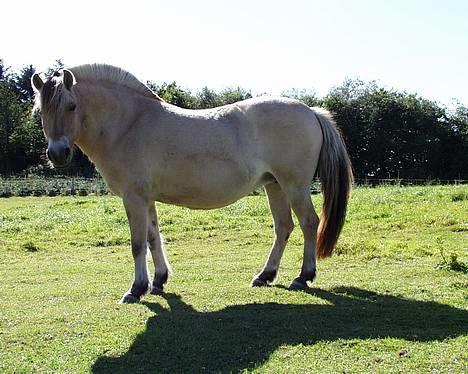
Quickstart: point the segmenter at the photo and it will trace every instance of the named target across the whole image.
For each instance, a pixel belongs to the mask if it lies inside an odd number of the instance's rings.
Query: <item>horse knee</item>
[[[132,254],[134,259],[135,259],[142,255],[146,255],[147,247],[146,243],[132,243],[131,246]]]
[[[275,226],[275,231],[277,238],[287,241],[294,228],[294,224],[292,220],[288,221],[281,221],[276,225]]]
[[[307,217],[305,221],[301,222],[301,228],[305,236],[306,235],[316,235],[317,230],[319,225],[319,219],[318,215],[314,212],[314,213],[308,216]]]

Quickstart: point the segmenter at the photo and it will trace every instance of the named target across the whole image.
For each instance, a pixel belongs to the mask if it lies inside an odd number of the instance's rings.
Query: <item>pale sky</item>
[[[183,87],[196,90],[205,86],[216,89],[241,86],[255,93],[277,94],[292,88],[315,90],[320,95],[326,94],[331,87],[341,84],[346,77],[373,80],[386,87],[407,91],[449,105],[453,97],[468,105],[468,0],[454,0],[249,0],[148,1],[48,0],[37,1],[7,0],[0,4],[0,58],[15,70],[29,63],[43,71],[60,57],[68,67],[98,61],[122,67],[144,81],[151,80],[157,83],[175,81]]]

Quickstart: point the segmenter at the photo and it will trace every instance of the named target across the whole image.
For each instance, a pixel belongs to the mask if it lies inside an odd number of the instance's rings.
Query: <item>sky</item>
[[[195,91],[206,86],[215,89],[240,86],[256,94],[267,93],[276,95],[291,88],[311,90],[322,96],[348,78],[375,82],[387,88],[410,92],[446,105],[452,104],[454,99],[468,105],[468,1],[464,0],[243,0],[230,1],[214,0],[181,1],[173,0],[160,1],[52,0],[31,1],[6,0],[0,5],[0,58],[15,71],[30,63],[42,72],[60,58],[68,66],[98,62],[112,64],[128,70],[144,82],[151,80],[157,83],[176,81],[180,86]]]

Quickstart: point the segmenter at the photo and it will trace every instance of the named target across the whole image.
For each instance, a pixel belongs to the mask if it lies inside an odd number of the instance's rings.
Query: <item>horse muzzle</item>
[[[64,168],[70,164],[73,156],[72,148],[69,141],[67,137],[61,137],[58,141],[54,142],[50,138],[48,142],[48,147],[46,152],[47,156],[52,163],[56,168]]]

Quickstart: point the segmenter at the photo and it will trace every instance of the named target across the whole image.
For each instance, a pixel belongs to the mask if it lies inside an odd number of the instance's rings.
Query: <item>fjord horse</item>
[[[265,188],[274,221],[275,239],[264,268],[252,279],[251,286],[265,286],[274,280],[289,236],[293,228],[291,209],[296,215],[305,240],[302,268],[290,285],[290,289],[304,289],[316,276],[316,258],[330,256],[343,226],[352,178],[351,164],[342,138],[330,114],[322,109],[310,108],[297,100],[261,97],[207,110],[187,110],[166,103],[130,73],[114,66],[93,64],[61,70],[49,77],[33,76],[32,83],[37,95],[37,106],[41,113],[44,132],[48,140],[47,156],[56,167],[65,167],[71,160],[75,144],[90,158],[112,191],[122,198],[130,226],[132,251],[135,265],[135,278],[130,290],[123,295],[122,302],[137,302],[145,293],[162,293],[170,270],[159,231],[155,201],[198,209],[212,209],[229,205],[261,186]],[[320,220],[315,211],[310,197],[310,184],[317,171],[320,178],[324,200]],[[155,265],[155,275],[150,283],[146,259],[148,245]]]

